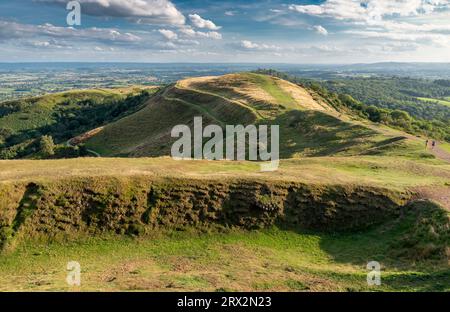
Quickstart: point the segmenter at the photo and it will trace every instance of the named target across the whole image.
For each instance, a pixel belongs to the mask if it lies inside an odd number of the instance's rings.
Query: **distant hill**
[[[228,75],[185,79],[162,90],[149,100],[145,107],[137,112],[103,127],[84,137],[84,142],[88,148],[97,152],[104,156],[113,156],[136,157],[169,155],[174,139],[170,137],[171,130],[175,125],[184,124],[191,126],[195,116],[203,116],[204,125],[211,124],[225,125],[230,124],[275,124],[280,125],[281,147],[281,157],[288,158],[303,156],[356,155],[370,154],[411,155],[419,153],[422,143],[407,138],[404,133],[387,128],[382,128],[349,113],[339,112],[318,94],[313,91],[275,77],[253,73],[241,73]]]

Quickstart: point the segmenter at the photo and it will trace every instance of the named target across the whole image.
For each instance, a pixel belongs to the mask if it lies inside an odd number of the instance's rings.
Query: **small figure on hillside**
[[[432,144],[432,149],[434,149],[436,145],[436,141],[433,141]]]
[[[427,139],[425,143],[425,147],[428,148],[429,140]]]

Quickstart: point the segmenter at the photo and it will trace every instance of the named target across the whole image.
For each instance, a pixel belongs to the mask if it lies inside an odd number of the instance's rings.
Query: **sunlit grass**
[[[422,101],[428,102],[431,103],[436,103],[442,105],[444,105],[450,107],[450,99],[442,100],[443,99],[427,98],[419,97],[418,99]]]
[[[281,160],[279,170],[272,172],[261,172],[260,162],[237,161],[175,160],[168,157],[156,158],[87,158],[60,160],[24,160],[0,161],[0,181],[8,181],[53,180],[62,178],[108,176],[124,177],[130,176],[168,177],[202,179],[248,179],[294,181],[319,184],[349,184],[372,185],[399,188],[422,185],[443,184],[450,182],[450,166],[442,161],[430,159],[416,160],[394,157],[363,156],[365,157],[321,157]]]
[[[339,234],[326,234],[307,232],[299,232],[274,228],[262,231],[197,234],[180,232],[159,234],[147,238],[107,237],[86,238],[73,243],[56,243],[44,244],[33,242],[23,243],[15,252],[0,257],[0,290],[67,290],[71,289],[65,282],[67,261],[78,261],[82,269],[82,286],[76,290],[158,290],[217,291],[221,290],[240,291],[270,290],[291,291],[360,291],[373,290],[382,291],[448,290],[449,272],[444,263],[433,261],[413,261],[407,258],[392,257],[392,245],[410,229],[412,219],[399,224],[393,223],[359,233]],[[368,261],[379,261],[383,267],[382,275],[383,283],[380,287],[370,288],[366,282],[366,265]]]

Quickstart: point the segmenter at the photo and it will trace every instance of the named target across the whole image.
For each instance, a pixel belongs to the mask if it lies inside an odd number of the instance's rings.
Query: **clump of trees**
[[[139,93],[123,97],[117,95],[71,94],[66,95],[54,105],[51,117],[52,122],[37,129],[26,129],[19,132],[6,128],[0,128],[0,159],[41,158],[71,158],[90,155],[83,145],[73,147],[65,145],[68,140],[90,130],[114,121],[133,113],[143,107],[151,95],[151,91],[144,90]],[[32,105],[36,105],[36,101],[43,98],[32,98],[0,103],[0,117],[19,111],[26,111]]]
[[[54,155],[55,153],[55,145],[51,136],[45,135],[41,137],[39,141],[39,153],[44,157],[48,158]]]

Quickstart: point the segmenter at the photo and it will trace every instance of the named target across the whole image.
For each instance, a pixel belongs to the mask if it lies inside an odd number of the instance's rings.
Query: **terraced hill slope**
[[[450,192],[450,166],[438,160],[409,160],[396,157],[322,157],[282,160],[278,172],[261,173],[257,162],[177,161],[170,158],[92,158],[57,160],[22,160],[0,161],[0,290],[74,290],[65,283],[67,261],[74,259],[83,266],[82,284],[79,290],[174,290],[217,291],[221,290],[348,291],[414,291],[421,290],[448,291],[450,283],[449,258],[449,237],[450,213],[433,201]],[[383,267],[383,282],[381,287],[368,287],[366,280],[366,264],[372,260],[380,261]]]
[[[194,116],[203,116],[204,126],[211,124],[221,125],[275,124],[280,125],[281,157],[345,155],[380,154],[387,153],[397,155],[420,153],[421,143],[409,140],[401,133],[380,128],[372,124],[368,124],[338,112],[312,91],[274,77],[251,73],[242,73],[215,77],[207,77],[186,79],[164,89],[151,99],[143,109],[129,116],[95,131],[91,135],[84,138],[88,148],[97,152],[103,156],[123,156],[136,157],[169,155],[174,139],[169,136],[174,125],[183,124],[193,127]]]

